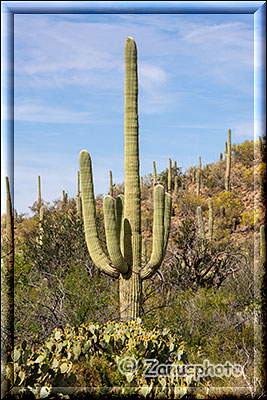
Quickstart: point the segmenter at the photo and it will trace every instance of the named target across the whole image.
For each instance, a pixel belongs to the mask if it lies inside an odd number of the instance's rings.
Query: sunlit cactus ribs
[[[116,201],[108,194],[104,199],[103,205],[104,211],[104,220],[107,246],[109,257],[102,250],[97,233],[95,200],[94,196],[91,159],[89,154],[86,150],[81,151],[79,158],[81,181],[82,206],[85,234],[88,250],[94,264],[111,277],[119,278],[120,318],[125,321],[135,319],[140,316],[142,289],[142,281],[152,276],[160,267],[165,255],[170,230],[171,210],[172,199],[170,194],[165,192],[164,187],[160,184],[154,186],[153,244],[151,257],[148,262],[144,256],[145,251],[141,233],[141,208],[139,162],[138,123],[138,89],[137,66],[137,51],[135,41],[128,36],[125,43],[125,116],[124,123],[125,145],[125,157],[124,161],[125,173],[125,193],[117,197]]]

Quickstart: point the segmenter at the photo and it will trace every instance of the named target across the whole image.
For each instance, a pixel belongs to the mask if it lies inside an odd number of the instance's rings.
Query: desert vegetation
[[[133,38],[126,38],[125,50],[125,181],[115,184],[109,170],[110,182],[106,197],[96,196],[93,189],[93,174],[90,155],[85,150],[80,153],[80,169],[77,174],[77,196],[71,199],[66,192],[52,204],[45,201],[45,192],[41,194],[41,177],[37,177],[38,198],[31,207],[32,215],[18,214],[12,207],[7,178],[7,213],[2,215],[2,256],[1,260],[2,284],[2,321],[1,334],[3,354],[1,376],[3,393],[9,398],[127,398],[131,396],[143,398],[217,398],[225,394],[249,398],[264,394],[264,335],[262,326],[264,315],[264,270],[266,262],[265,207],[263,192],[266,178],[266,138],[231,145],[231,130],[226,131],[227,139],[224,157],[218,148],[218,162],[203,165],[199,156],[198,164],[183,171],[178,161],[169,160],[167,168],[157,173],[156,159],[151,167],[152,173],[140,178],[139,167],[137,96],[138,91],[136,46]],[[196,377],[186,366],[206,363],[207,359],[213,365],[239,364],[243,367],[239,375],[209,376]],[[154,377],[144,374],[146,359],[156,359],[161,365],[179,365],[183,372],[179,377],[162,373]],[[136,360],[137,366],[126,372],[121,370],[121,360]]]

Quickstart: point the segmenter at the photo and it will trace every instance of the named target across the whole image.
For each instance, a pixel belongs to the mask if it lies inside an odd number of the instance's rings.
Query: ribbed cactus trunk
[[[139,146],[138,133],[139,129],[138,122],[138,88],[137,65],[137,51],[135,41],[131,38],[126,38],[124,53],[125,59],[125,84],[124,125],[125,142],[124,144],[125,158],[124,162],[125,176],[124,215],[124,247],[123,252],[126,263],[132,266],[126,275],[120,275],[119,285],[120,289],[120,315],[122,320],[136,319],[140,315],[141,283],[139,273],[141,266],[141,248],[142,244],[141,229],[141,213],[140,190],[139,163]]]
[[[157,179],[156,164],[154,160],[153,163],[153,181],[154,187],[157,183]]]
[[[177,196],[178,196],[178,176],[176,175],[174,179],[174,195]]]
[[[228,145],[226,146],[227,148],[226,164],[225,179],[225,189],[226,191],[230,191],[230,182],[231,164],[231,131],[229,128],[228,133]]]
[[[150,260],[146,261],[145,245],[141,235],[141,202],[139,164],[138,113],[137,100],[138,93],[137,70],[137,51],[135,41],[131,38],[127,38],[125,44],[125,121],[124,125],[125,131],[125,194],[117,196],[116,204],[110,195],[105,196],[103,203],[106,240],[109,257],[103,252],[97,233],[95,200],[94,195],[91,159],[89,154],[86,150],[81,151],[79,159],[80,165],[82,204],[85,235],[89,253],[94,264],[111,277],[119,279],[120,319],[124,321],[136,319],[140,315],[142,286],[142,281],[151,277],[159,269],[166,252],[170,229],[171,213],[171,196],[164,192],[164,188],[161,184],[154,186],[153,248]]]

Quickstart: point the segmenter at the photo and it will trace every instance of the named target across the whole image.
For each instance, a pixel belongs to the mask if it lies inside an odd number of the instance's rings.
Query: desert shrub
[[[248,210],[243,212],[240,217],[240,225],[244,226],[250,229],[254,229],[256,224],[258,224],[260,219],[260,215],[258,210],[252,209],[254,210]]]
[[[223,192],[222,192],[218,195],[213,197],[213,203],[215,207],[215,212],[218,217],[220,214],[220,208],[222,205],[225,209],[225,214],[228,219],[231,220],[234,218],[239,218],[242,210],[242,204],[240,200],[233,192],[225,191]]]
[[[140,320],[123,323],[108,322],[104,325],[95,324],[91,323],[74,328],[55,329],[42,346],[30,347],[24,340],[13,352],[14,379],[13,383],[18,393],[26,389],[33,394],[35,398],[42,398],[63,391],[63,393],[76,396],[86,388],[91,389],[91,394],[98,395],[102,393],[113,395],[120,394],[126,397],[129,394],[133,394],[146,396],[153,393],[153,398],[179,398],[186,394],[188,385],[194,385],[192,381],[193,376],[188,373],[183,376],[165,376],[164,371],[153,377],[143,374],[148,368],[148,364],[144,360],[156,359],[160,364],[179,365],[181,367],[188,361],[184,351],[184,343],[178,335],[170,333],[168,329],[155,328],[151,330],[143,326]],[[7,374],[8,380],[12,377]]]
[[[56,327],[63,327],[68,324],[77,326],[93,318],[98,318],[100,323],[119,316],[117,282],[102,273],[91,261],[86,244],[82,221],[77,215],[75,204],[65,210],[50,208],[45,210],[42,226],[42,243],[39,239],[39,222],[29,231],[24,231],[20,228],[22,236],[16,240],[15,271],[15,343],[26,339],[31,343],[33,334],[37,334],[40,342]],[[98,230],[103,247],[105,249],[103,220],[103,216],[98,208],[97,213]]]
[[[195,217],[197,208],[199,206],[201,206],[203,210],[207,209],[208,205],[206,199],[202,197],[188,192],[184,192],[184,194],[180,196],[177,197],[177,202],[173,204],[176,209],[176,214],[180,217]]]
[[[234,159],[235,160],[239,162],[248,167],[252,166],[253,165],[254,157],[254,144],[253,140],[249,141],[248,139],[241,144],[233,144],[232,147],[232,152]]]

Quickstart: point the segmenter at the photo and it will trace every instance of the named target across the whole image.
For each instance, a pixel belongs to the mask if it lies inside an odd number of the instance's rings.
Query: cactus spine
[[[209,200],[209,240],[212,240],[213,236],[213,205],[211,197]]]
[[[228,141],[226,159],[226,163],[225,180],[225,189],[226,191],[230,191],[230,181],[231,163],[231,131],[229,128],[228,133]]]
[[[12,362],[11,353],[14,347],[14,226],[13,209],[11,199],[10,189],[8,177],[6,177],[6,192],[7,196],[6,207],[6,227],[7,249],[5,260],[1,267],[2,276],[1,280],[2,284],[2,292],[1,301],[2,305],[1,309],[1,319],[2,325],[5,329],[6,333],[6,338],[3,344],[2,355],[3,366],[6,368],[7,363]],[[10,390],[10,380],[5,378],[3,383],[1,386],[1,396]],[[11,370],[9,373],[6,369],[4,371],[12,376],[13,374],[12,364],[10,364]]]
[[[159,268],[165,255],[170,229],[171,207],[171,196],[165,192],[162,185],[154,186],[153,250],[149,261],[142,265],[142,254],[144,255],[144,246],[142,246],[141,225],[141,209],[139,163],[138,122],[137,98],[138,92],[137,69],[137,51],[135,41],[131,38],[127,38],[125,44],[125,119],[124,123],[125,141],[125,158],[124,162],[125,172],[125,194],[117,197],[116,202],[116,214],[113,198],[109,195],[104,198],[104,217],[107,246],[109,254],[109,259],[101,248],[96,229],[96,212],[94,198],[91,161],[90,156],[87,151],[81,151],[79,159],[80,164],[82,201],[84,225],[86,240],[89,253],[93,261],[102,271],[115,278],[119,278],[120,312],[121,321],[136,319],[140,314],[142,281],[152,276]]]
[[[153,181],[154,187],[157,183],[157,179],[156,164],[154,160],[153,163]]]

